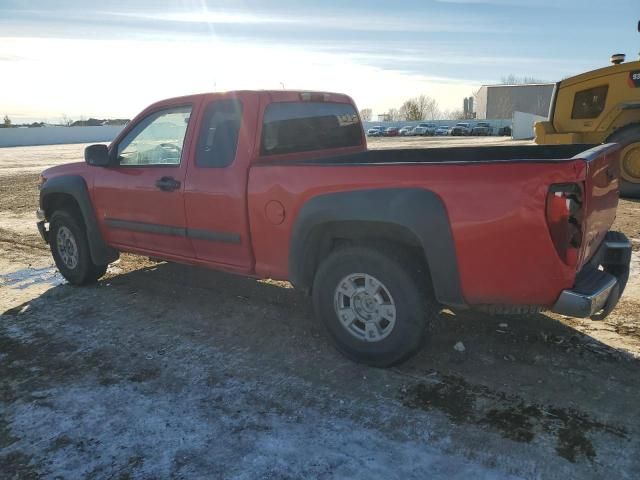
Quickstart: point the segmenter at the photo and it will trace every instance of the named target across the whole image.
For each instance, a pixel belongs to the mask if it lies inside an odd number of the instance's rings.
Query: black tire
[[[427,274],[424,270],[417,267],[420,263],[402,254],[401,247],[394,248],[363,246],[350,246],[332,252],[321,264],[315,276],[313,287],[313,302],[316,318],[323,323],[336,348],[346,356],[356,362],[376,367],[387,367],[403,362],[419,350],[425,341],[429,323],[439,312],[426,279]],[[362,338],[358,338],[345,327],[338,318],[336,296],[338,287],[345,278],[355,274],[364,274],[372,276],[380,282],[390,295],[395,308],[395,323],[386,337],[376,341],[366,341]]]
[[[623,148],[634,142],[640,142],[640,124],[633,124],[618,130],[608,137],[605,143],[618,143]],[[621,177],[620,180],[620,196],[627,198],[640,198],[640,182],[638,183],[631,182]],[[624,168],[623,164],[620,169]],[[621,157],[621,163],[623,160]]]
[[[50,219],[49,238],[50,247],[56,266],[65,279],[73,285],[84,285],[94,283],[106,273],[107,265],[97,265],[92,262],[84,226],[76,213],[65,210],[58,210],[53,213]],[[64,233],[72,243],[75,261],[68,265],[63,258],[65,254],[57,239],[61,229],[65,229]]]

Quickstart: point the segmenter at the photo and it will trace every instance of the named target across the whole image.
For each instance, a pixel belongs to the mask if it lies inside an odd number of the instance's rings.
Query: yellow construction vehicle
[[[609,143],[613,142],[621,144],[621,196],[640,198],[640,61],[624,62],[625,54],[615,54],[610,58],[613,65],[565,79],[557,83],[552,100],[548,121],[535,123],[535,141],[539,144]]]

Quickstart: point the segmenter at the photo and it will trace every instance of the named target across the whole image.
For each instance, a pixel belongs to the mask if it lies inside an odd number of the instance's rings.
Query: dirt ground
[[[619,307],[602,323],[549,315],[501,316],[443,311],[425,350],[402,366],[382,371],[353,364],[335,352],[312,317],[309,301],[282,282],[263,282],[124,254],[96,286],[77,288],[67,285],[55,270],[47,248],[38,237],[33,215],[37,202],[37,173],[46,166],[81,158],[83,145],[0,149],[0,327],[0,478],[239,478],[403,478],[506,478],[638,478],[640,451],[640,202],[621,200],[616,226],[635,242],[632,278]],[[372,139],[374,148],[507,142],[503,139]],[[465,344],[463,353],[453,348],[457,341]]]

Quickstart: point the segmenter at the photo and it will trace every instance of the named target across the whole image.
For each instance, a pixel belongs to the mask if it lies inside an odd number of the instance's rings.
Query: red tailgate
[[[574,158],[585,160],[586,175],[585,179],[583,237],[583,248],[578,269],[588,261],[598,248],[615,219],[619,196],[619,178],[620,174],[619,155],[620,147],[616,144],[607,144],[593,148]]]

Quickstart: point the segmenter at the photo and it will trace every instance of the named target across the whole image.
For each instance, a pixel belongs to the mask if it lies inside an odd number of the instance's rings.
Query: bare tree
[[[402,120],[413,121],[422,120],[422,116],[418,105],[413,99],[409,99],[403,103],[399,110],[399,115]]]
[[[371,108],[365,108],[360,110],[360,115],[361,121],[366,122],[368,122],[372,120],[373,113]]]
[[[461,110],[452,110],[448,111],[444,111],[443,114],[443,119],[452,120],[463,120],[465,119],[465,115],[463,111]]]
[[[73,120],[65,114],[62,114],[60,120],[61,125],[69,127],[73,122]]]
[[[422,112],[422,119],[430,120],[434,120],[440,117],[441,113],[437,100],[431,97],[424,95],[422,95],[418,98],[420,101]]]
[[[2,127],[5,128],[11,128],[12,124],[12,122],[8,115],[5,115],[3,121]]]
[[[402,119],[399,110],[394,108],[390,108],[386,114],[385,114],[389,122],[390,121],[398,121]]]
[[[500,83],[506,85],[512,85],[533,84],[550,83],[550,82],[533,77],[524,76],[520,77],[513,74],[506,75],[508,76],[503,76]]]
[[[404,102],[400,109],[400,116],[408,121],[433,120],[440,116],[440,111],[436,100],[426,95],[419,95]]]

